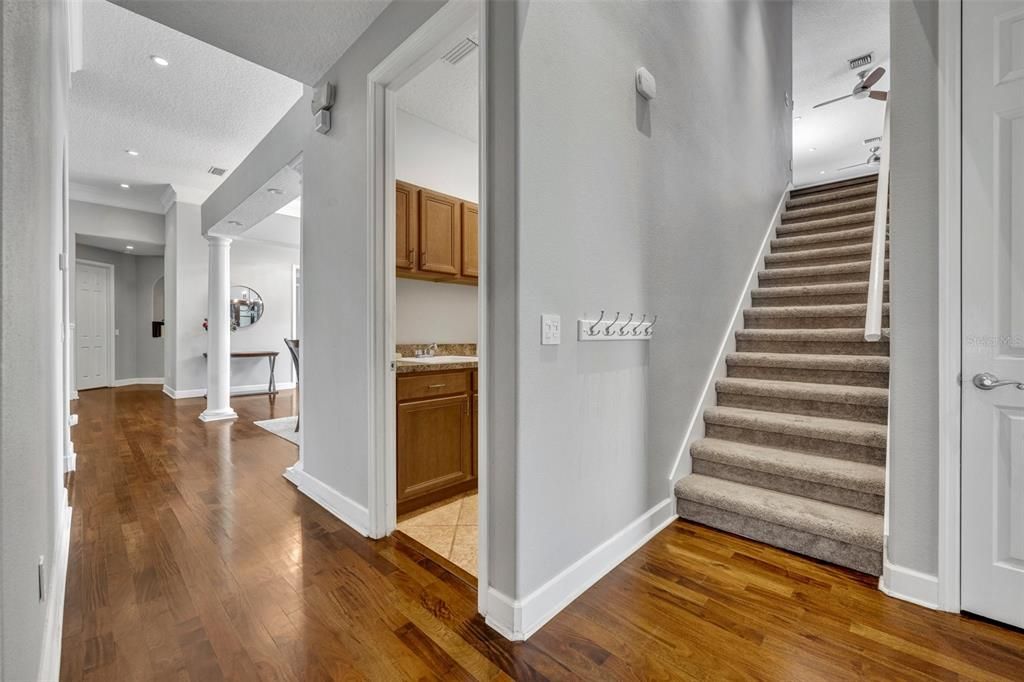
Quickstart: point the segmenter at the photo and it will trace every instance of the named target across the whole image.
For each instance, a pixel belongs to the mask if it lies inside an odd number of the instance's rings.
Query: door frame
[[[961,600],[961,455],[962,433],[961,379],[962,357],[962,269],[961,255],[962,233],[961,197],[962,131],[961,113],[962,101],[962,0],[951,0],[938,4],[939,167],[938,300],[938,328],[939,477],[937,595],[939,609],[959,613]]]
[[[115,265],[76,257],[75,264],[75,277],[74,286],[75,296],[77,302],[77,283],[78,265],[82,264],[102,268],[106,271],[108,290],[108,346],[107,350],[108,360],[108,373],[106,387],[112,387],[116,380],[116,355],[115,351],[116,335],[115,286]],[[78,326],[77,322],[78,308],[76,302],[75,311],[75,338],[73,338],[75,359],[74,365],[77,369],[77,334]],[[78,390],[77,375],[73,382],[76,394]]]
[[[395,163],[396,91],[447,51],[447,40],[458,31],[476,27],[480,38],[478,54],[483,55],[485,3],[480,0],[450,0],[367,75],[367,108],[368,224],[368,304],[372,320],[368,330],[369,364],[369,463],[368,530],[371,537],[382,538],[395,530],[397,519],[397,431],[396,374],[393,370],[396,319],[395,190]],[[479,149],[480,223],[478,243],[481,273],[478,279],[478,379],[479,383],[478,452],[478,552],[477,563],[478,611],[486,616],[488,585],[488,465],[487,428],[489,411],[487,369],[487,259],[486,196],[487,178],[487,134],[483,113],[486,71],[482,59],[479,74],[480,102]]]

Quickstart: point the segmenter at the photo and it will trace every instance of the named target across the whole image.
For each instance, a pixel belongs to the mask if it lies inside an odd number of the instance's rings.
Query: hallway
[[[477,616],[475,592],[412,549],[391,540],[373,542],[359,536],[295,490],[279,473],[296,458],[295,447],[250,422],[291,413],[293,392],[283,392],[272,408],[265,396],[232,399],[239,420],[206,424],[197,420],[203,399],[171,401],[154,386],[83,391],[75,436],[79,459],[72,494],[74,512],[63,640],[62,680],[375,679],[685,679],[755,677],[763,679],[1010,679],[1024,667],[1024,634],[976,620],[931,611],[883,596],[868,578],[679,520],[522,644],[505,641]]]

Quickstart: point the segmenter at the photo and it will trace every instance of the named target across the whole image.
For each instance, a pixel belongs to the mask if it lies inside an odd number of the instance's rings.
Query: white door
[[[113,369],[110,365],[110,332],[113,312],[110,308],[109,269],[79,261],[76,265],[75,301],[76,333],[76,384],[78,390],[108,386],[112,383]]]
[[[981,0],[963,2],[962,212],[963,294],[962,557],[961,605],[964,610],[1024,628],[1024,384],[1024,341],[1024,0],[998,2]]]

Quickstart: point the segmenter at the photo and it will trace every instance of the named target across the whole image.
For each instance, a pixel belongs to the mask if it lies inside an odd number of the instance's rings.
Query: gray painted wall
[[[45,649],[47,612],[60,615],[61,605],[52,592],[46,602],[38,598],[37,561],[43,556],[48,575],[55,575],[56,543],[68,540],[60,531],[64,497],[62,460],[67,410],[63,384],[63,353],[60,341],[63,286],[57,263],[63,247],[63,149],[66,133],[68,80],[65,73],[67,32],[66,5],[62,2],[3,2],[0,8],[0,127],[0,312],[0,562],[0,679],[10,682],[36,679],[56,673],[40,671],[41,655]],[[48,649],[59,651],[59,639],[51,641]]]
[[[916,0],[890,3],[893,97],[891,120],[892,149],[890,204],[891,323],[889,544],[887,557],[892,563],[931,575],[937,572],[938,528],[938,349],[938,109],[937,88],[938,4],[933,0]]]
[[[789,179],[791,114],[783,97],[791,88],[791,7],[789,2],[551,3],[521,3],[519,19],[518,94],[518,359],[519,363],[517,497],[518,529],[517,598],[525,597],[658,504],[672,497],[671,473],[688,423],[776,206]],[[577,343],[574,332],[577,317],[600,310],[658,313],[657,334],[651,343]],[[540,346],[540,314],[559,313],[563,321],[562,345]],[[649,103],[638,96],[632,81],[638,66],[648,67],[658,81],[658,98]]]
[[[84,234],[113,239],[124,242],[143,242],[151,244],[163,244],[165,231],[164,216],[147,212],[80,201],[70,201],[69,206],[72,231],[76,234]]]
[[[153,287],[157,279],[164,275],[164,258],[159,256],[136,256],[77,243],[75,258],[114,265],[115,295],[115,327],[118,333],[114,340],[115,348],[115,378],[119,380],[127,379],[163,377],[163,338],[152,338],[151,333]],[[74,301],[72,297],[72,315],[74,315]]]

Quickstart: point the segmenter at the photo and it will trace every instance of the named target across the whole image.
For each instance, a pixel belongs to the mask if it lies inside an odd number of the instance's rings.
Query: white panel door
[[[963,2],[963,155],[962,159],[963,301],[962,568],[962,609],[1024,628],[1024,383],[1024,342],[1024,0],[999,2],[980,0]]]
[[[109,269],[78,261],[76,265],[75,302],[76,330],[76,384],[78,390],[110,386],[113,378],[113,369],[110,365],[110,332],[113,312],[110,308]]]

